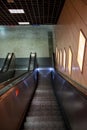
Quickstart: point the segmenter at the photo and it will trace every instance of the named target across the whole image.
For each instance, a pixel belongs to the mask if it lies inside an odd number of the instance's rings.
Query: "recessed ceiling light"
[[[10,13],[24,13],[24,10],[22,9],[8,9]]]
[[[14,3],[14,0],[7,0],[8,3]]]
[[[31,23],[28,22],[18,22],[19,25],[27,25]]]

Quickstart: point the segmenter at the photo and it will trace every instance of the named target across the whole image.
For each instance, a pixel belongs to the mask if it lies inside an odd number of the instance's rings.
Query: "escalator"
[[[38,72],[38,85],[33,98],[29,109],[26,116],[25,121],[20,130],[66,130],[65,122],[64,121],[62,115],[60,111],[60,108],[56,100],[56,98],[53,91],[51,79],[51,71],[48,69],[43,69],[39,71]]]
[[[15,57],[14,53],[8,53],[6,57],[0,72],[0,83],[1,83],[13,77],[15,73]]]
[[[0,91],[0,130],[50,130],[87,130],[87,98],[84,98],[80,93],[80,92],[75,89],[73,85],[72,85],[55,71],[53,68],[38,68],[29,74],[23,75],[25,76],[12,82],[1,90]]]
[[[6,57],[3,65],[1,69],[1,72],[5,72],[9,70],[10,68],[10,70],[15,68],[15,62],[14,64],[15,57],[14,53],[8,53]]]
[[[28,74],[20,79],[12,82],[1,90],[0,91],[0,129],[3,130],[8,130],[6,129],[13,130],[68,130],[66,126],[65,122],[62,116],[62,114],[60,110],[60,107],[57,102],[53,90],[52,81],[52,77],[51,75],[52,69],[46,68],[39,69],[41,68],[37,68],[35,71],[30,74]]]
[[[30,55],[29,60],[28,70],[24,72],[25,71],[20,70],[22,71],[16,71],[15,68],[15,57],[14,53],[8,53],[3,65],[0,75],[1,75],[0,80],[0,89],[1,89],[5,86],[9,84],[15,80],[20,79],[20,77],[22,77],[28,73],[30,73],[34,71],[34,70],[37,66],[37,61],[36,57],[37,59],[36,55],[37,57],[36,53],[32,53],[31,51]]]
[[[65,102],[63,101],[64,100],[67,98],[65,97],[64,98],[61,96],[65,93],[61,93],[60,89],[64,87],[60,86],[63,82],[64,84],[63,80],[60,84],[59,80],[60,78],[57,79],[58,75],[57,77],[56,73],[53,68],[37,68],[36,53],[30,53],[30,58],[29,63],[28,72],[18,78],[15,79],[11,81],[10,80],[8,85],[7,82],[4,87],[2,86],[0,90],[0,129],[3,130],[8,130],[6,129],[13,130],[71,130],[71,126],[73,126],[72,119],[73,118],[68,116],[73,113],[70,112],[69,115],[64,112],[67,111],[67,101],[64,105]],[[72,130],[80,130],[78,129],[74,129],[75,125]],[[58,88],[55,86],[59,85]],[[61,104],[63,103],[63,107],[60,106],[62,106]],[[70,118],[68,121],[67,117]],[[56,89],[56,93],[55,95],[55,91]],[[61,99],[64,99],[62,100],[61,102]]]

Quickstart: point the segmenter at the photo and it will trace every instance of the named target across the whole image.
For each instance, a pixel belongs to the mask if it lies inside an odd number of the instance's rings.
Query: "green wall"
[[[51,47],[49,47],[51,43],[49,45],[48,36],[48,31],[53,32],[53,28],[55,28],[51,25],[41,25],[39,26],[0,26],[0,58],[2,58],[6,57],[7,53],[10,52],[14,52],[17,58],[18,56],[18,58],[25,57],[29,57],[30,52],[37,52],[37,56],[40,57],[49,57],[49,48]]]

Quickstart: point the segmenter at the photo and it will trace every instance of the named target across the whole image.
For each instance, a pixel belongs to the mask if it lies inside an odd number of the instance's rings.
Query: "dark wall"
[[[53,33],[54,32],[50,31],[48,33],[48,40],[49,52],[49,56],[51,57],[53,53]]]

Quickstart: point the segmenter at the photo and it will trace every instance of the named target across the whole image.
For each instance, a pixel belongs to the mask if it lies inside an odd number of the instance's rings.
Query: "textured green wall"
[[[49,57],[49,50],[48,37],[48,33],[49,31],[53,31],[53,26],[49,25],[41,25],[39,26],[0,26],[0,58],[4,58],[7,54],[9,52],[14,52],[16,56],[16,57],[20,58],[18,57],[29,57],[29,53],[32,52],[37,52],[37,56],[40,57]]]

